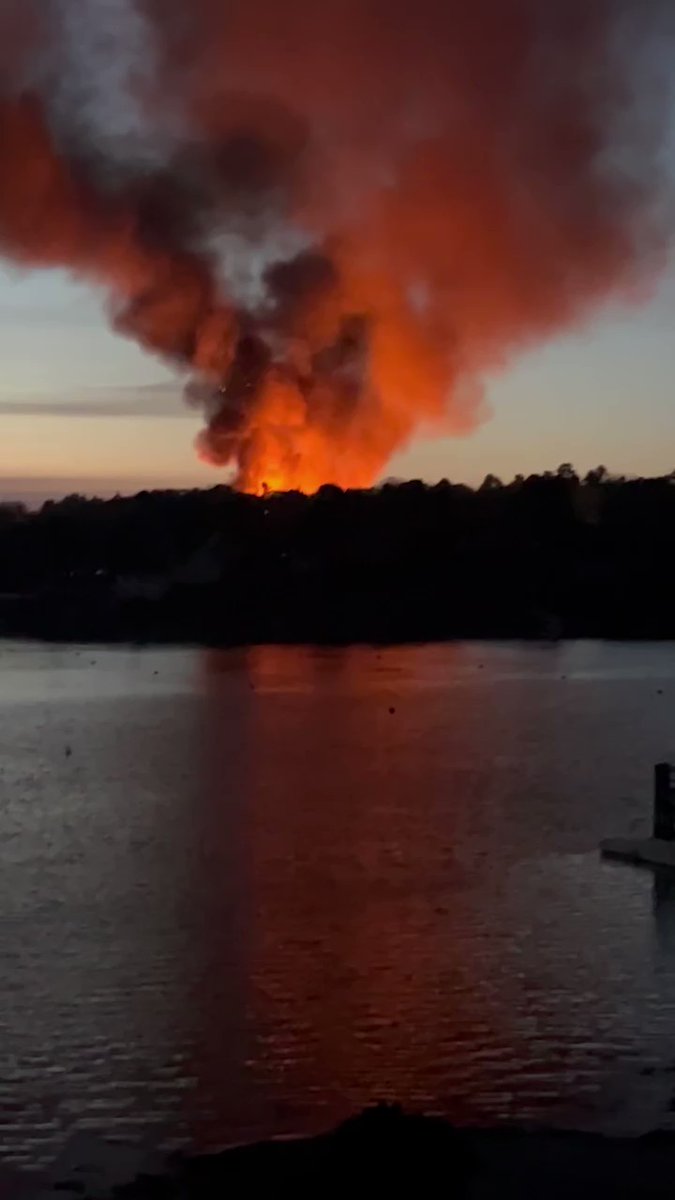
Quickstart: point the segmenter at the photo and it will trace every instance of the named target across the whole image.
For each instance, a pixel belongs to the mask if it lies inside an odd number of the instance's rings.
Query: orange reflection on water
[[[441,728],[420,788],[415,752],[416,716],[399,689],[411,651],[321,650],[263,647],[227,655],[211,654],[207,667],[209,750],[208,838],[214,846],[227,840],[226,858],[238,881],[227,935],[218,919],[211,920],[206,935],[218,946],[224,938],[222,956],[210,954],[211,969],[228,974],[215,989],[241,1006],[238,1016],[245,1067],[233,1065],[223,1012],[203,1034],[209,1093],[214,1095],[223,1072],[240,1079],[242,1106],[252,1091],[267,1110],[269,1127],[281,1130],[323,1124],[382,1097],[433,1108],[443,1090],[449,1040],[494,1038],[506,1016],[485,993],[485,962],[466,952],[466,937],[452,935],[472,925],[471,902],[456,885],[461,869],[453,853],[453,823],[463,821],[460,797],[455,811],[429,784],[447,749]],[[234,680],[244,667],[250,684],[244,702]]]

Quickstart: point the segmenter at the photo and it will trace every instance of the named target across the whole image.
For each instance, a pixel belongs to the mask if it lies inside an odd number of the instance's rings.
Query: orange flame
[[[209,461],[235,470],[237,485],[248,491],[370,486],[392,455],[421,430],[465,434],[483,417],[483,381],[524,348],[577,324],[611,296],[633,294],[663,256],[666,205],[657,204],[659,146],[647,136],[660,122],[637,119],[628,99],[649,105],[659,89],[632,90],[622,49],[632,20],[636,41],[662,29],[657,19],[670,0],[439,0],[229,0],[146,0],[128,5],[148,41],[141,87],[130,49],[124,113],[111,111],[106,37],[88,37],[92,61],[77,61],[77,86],[72,86],[73,29],[59,28],[58,5],[44,27],[39,0],[12,0],[0,29],[12,43],[1,52],[11,65],[0,83],[0,251],[23,266],[68,268],[107,289],[113,324],[189,376],[189,395],[206,413],[198,451]],[[100,21],[100,6],[82,1],[82,21]],[[119,138],[120,120],[135,138]]]

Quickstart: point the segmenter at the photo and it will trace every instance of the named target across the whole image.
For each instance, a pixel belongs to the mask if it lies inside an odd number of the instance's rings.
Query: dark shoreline
[[[336,613],[341,597],[333,596],[331,604],[312,603],[299,594],[294,605],[271,594],[263,604],[217,589],[214,594],[189,595],[175,594],[160,602],[101,603],[97,597],[42,594],[0,598],[0,640],[25,640],[43,644],[124,645],[159,647],[190,646],[224,650],[267,645],[336,648],[355,646],[380,648],[460,643],[499,643],[514,642],[554,648],[569,642],[586,641],[622,644],[631,642],[649,644],[675,642],[675,626],[649,630],[640,625],[619,627],[609,622],[600,627],[577,624],[549,624],[534,618],[512,622],[451,621],[410,619],[396,612],[394,596],[388,612],[385,596],[371,620]]]
[[[344,649],[358,647],[378,650],[421,647],[430,645],[475,644],[496,645],[513,643],[550,649],[576,642],[600,643],[618,646],[628,644],[661,645],[675,644],[675,632],[661,635],[627,634],[570,633],[554,639],[533,633],[493,633],[477,632],[427,636],[415,635],[394,637],[362,634],[349,637],[318,635],[310,631],[292,636],[283,636],[271,633],[245,637],[199,637],[193,629],[168,633],[164,629],[153,634],[107,628],[96,632],[80,628],[57,629],[50,627],[38,630],[21,626],[0,626],[0,644],[13,642],[32,643],[38,646],[81,646],[91,648],[119,647],[141,649],[166,649],[189,648],[219,651],[242,650],[265,646],[294,647],[311,647],[319,650]]]
[[[581,481],[566,463],[555,472],[502,484],[490,476],[478,491],[446,482],[430,487],[418,481],[346,493],[328,485],[309,497],[296,492],[250,497],[220,485],[207,491],[151,492],[104,501],[73,496],[33,513],[14,505],[0,504],[0,633],[50,640],[188,642],[217,646],[269,643],[398,644],[464,639],[563,639],[659,640],[675,638],[675,473],[659,479],[614,479],[601,467]]]
[[[152,1170],[110,1191],[125,1200],[205,1200],[254,1195],[273,1197],[344,1197],[350,1193],[384,1198],[390,1195],[459,1197],[563,1200],[592,1198],[672,1197],[675,1187],[675,1134],[656,1133],[635,1139],[541,1129],[456,1129],[441,1118],[406,1115],[397,1108],[375,1108],[325,1134],[235,1147],[216,1153],[169,1159],[161,1170]],[[53,1180],[54,1197],[87,1196],[86,1176],[77,1177],[76,1169],[71,1176]]]

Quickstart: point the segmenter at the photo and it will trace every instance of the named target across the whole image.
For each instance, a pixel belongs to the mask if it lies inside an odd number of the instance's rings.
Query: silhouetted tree
[[[444,480],[431,488],[418,480],[361,491],[326,485],[310,498],[297,492],[259,497],[239,494],[225,485],[203,490],[144,492],[103,502],[73,495],[32,513],[10,503],[0,508],[0,632],[83,638],[141,637],[219,641],[441,638],[451,636],[537,636],[554,626],[569,636],[675,636],[675,472],[657,479],[618,479],[599,466],[581,482],[569,463],[552,472],[516,478],[506,486],[493,474],[476,490]]]
[[[481,491],[489,491],[502,488],[503,486],[502,481],[496,476],[492,474],[487,474],[481,485]]]

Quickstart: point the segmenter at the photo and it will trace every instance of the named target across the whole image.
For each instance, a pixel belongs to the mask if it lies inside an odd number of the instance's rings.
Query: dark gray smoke
[[[658,155],[666,107],[662,78],[672,6],[660,0],[346,0],[190,0],[26,0],[6,3],[0,16],[3,86],[0,102],[0,246],[7,257],[27,266],[63,266],[105,287],[114,326],[187,372],[189,398],[206,412],[199,450],[213,462],[233,468],[242,488],[370,484],[392,453],[421,427],[466,432],[481,416],[482,380],[528,346],[584,320],[608,298],[633,295],[658,272],[669,240],[668,213]]]

